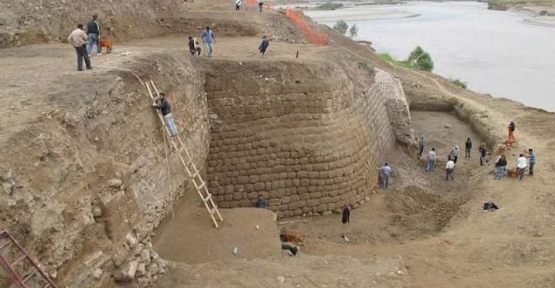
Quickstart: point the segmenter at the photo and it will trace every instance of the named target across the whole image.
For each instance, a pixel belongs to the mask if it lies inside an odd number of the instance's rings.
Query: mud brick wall
[[[208,162],[208,172],[209,188],[221,208],[253,206],[259,194],[268,199],[272,210],[278,210],[278,215],[287,217],[311,212],[316,213],[333,210],[343,205],[357,202],[371,191],[378,177],[375,168],[395,143],[395,137],[385,103],[384,90],[375,85],[367,72],[359,71],[345,71],[332,63],[308,65],[285,63],[269,65],[266,70],[251,75],[248,62],[233,66],[228,63],[218,63],[220,71],[206,76],[206,88],[209,108],[217,120],[211,122],[211,139]],[[231,78],[230,74],[245,76]],[[359,77],[356,84],[353,77]]]

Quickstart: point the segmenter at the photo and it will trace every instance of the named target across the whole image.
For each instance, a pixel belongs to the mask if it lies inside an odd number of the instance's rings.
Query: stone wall
[[[256,63],[242,63],[216,62],[212,71],[207,73],[205,86],[208,94],[208,103],[214,120],[211,126],[212,138],[208,162],[209,188],[221,208],[253,206],[259,195],[263,195],[270,202],[270,209],[278,210],[278,216],[290,216],[330,211],[359,201],[373,189],[377,178],[376,165],[384,160],[390,148],[394,147],[396,138],[390,122],[391,111],[398,111],[397,106],[387,108],[385,104],[392,99],[386,95],[392,90],[402,91],[397,81],[375,84],[370,74],[361,67],[344,68],[336,62],[318,64],[268,63],[262,68]]]

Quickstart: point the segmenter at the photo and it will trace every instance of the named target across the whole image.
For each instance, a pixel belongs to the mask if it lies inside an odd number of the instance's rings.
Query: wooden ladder
[[[41,288],[59,288],[48,276],[40,266],[40,265],[17,241],[7,230],[0,231],[0,264],[3,268],[8,276],[18,288],[30,288],[26,283],[38,273],[38,276],[42,278],[43,282],[47,284]],[[15,246],[16,254],[21,254],[12,262],[10,262],[2,252],[2,251],[10,246]],[[15,270],[18,265],[25,262],[26,259],[31,265],[32,269],[20,276]]]
[[[157,113],[161,123],[165,128],[165,130],[170,137],[170,141],[187,173],[191,179],[212,220],[216,228],[219,228],[218,220],[223,222],[223,219],[212,197],[212,196],[207,187],[207,183],[202,178],[199,171],[196,166],[185,145],[179,136],[172,138],[160,110]],[[148,91],[150,99],[154,101],[155,98],[153,92],[157,96],[159,96],[159,92],[153,81],[147,82],[145,84]]]

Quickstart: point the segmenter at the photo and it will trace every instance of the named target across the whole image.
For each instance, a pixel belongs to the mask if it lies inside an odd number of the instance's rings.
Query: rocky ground
[[[122,173],[118,167],[79,167],[78,162],[92,163],[89,158],[101,158],[120,144],[95,141],[94,135],[73,135],[76,127],[85,127],[67,114],[53,112],[81,101],[67,96],[78,90],[86,101],[93,101],[86,97],[100,83],[111,83],[116,91],[119,84],[113,82],[114,74],[158,53],[186,56],[184,36],[198,32],[199,25],[219,19],[247,19],[237,34],[230,33],[215,45],[215,58],[241,60],[257,57],[258,34],[266,34],[281,40],[271,44],[268,59],[290,59],[300,50],[300,61],[317,61],[338,50],[357,61],[362,58],[400,78],[411,106],[415,136],[425,136],[430,146],[435,146],[442,161],[453,144],[462,147],[467,136],[474,139],[475,148],[481,140],[493,148],[505,138],[505,127],[509,121],[516,120],[518,144],[508,152],[509,165],[513,167],[519,152],[530,147],[536,151],[538,162],[535,176],[516,179],[493,180],[491,162],[485,167],[478,166],[475,149],[471,160],[459,159],[454,181],[445,182],[441,160],[438,170],[431,173],[423,171],[423,163],[415,159],[415,150],[398,150],[387,157],[397,173],[389,190],[379,189],[352,213],[352,223],[342,227],[338,214],[278,220],[281,225],[305,238],[300,255],[293,257],[269,248],[278,245],[272,218],[258,210],[225,211],[224,215],[230,219],[219,232],[212,231],[203,210],[186,198],[176,207],[175,219],[169,216],[155,233],[154,244],[133,238],[125,239],[135,247],[126,270],[161,278],[156,287],[479,287],[553,287],[555,280],[555,221],[553,215],[554,158],[550,152],[555,144],[555,115],[507,100],[481,95],[453,86],[449,81],[427,73],[404,70],[381,61],[365,47],[321,27],[331,37],[332,45],[325,47],[303,44],[299,33],[281,17],[280,12],[253,13],[252,7],[241,14],[224,11],[231,7],[227,1],[198,1],[187,3],[191,19],[203,19],[194,24],[184,24],[178,37],[156,38],[117,45],[113,54],[93,58],[93,72],[75,72],[74,53],[66,44],[52,44],[0,50],[0,83],[4,88],[0,95],[0,139],[2,143],[2,224],[14,228],[19,236],[58,233],[59,237],[79,237],[92,241],[79,241],[81,250],[104,245],[109,239],[95,238],[103,234],[93,228],[77,235],[61,233],[78,228],[56,226],[64,220],[77,218],[85,220],[76,223],[95,223],[95,210],[80,211],[87,188],[99,193],[111,189],[118,192],[124,183],[103,184]],[[482,203],[491,199],[502,208],[495,212],[483,212]],[[71,136],[88,139],[86,149],[77,152]],[[50,198],[56,190],[72,188],[66,199]],[[48,206],[47,214],[35,213],[22,203],[32,207]],[[81,179],[82,171],[98,171],[93,178]],[[29,171],[39,175],[32,179],[17,178]],[[12,159],[10,153],[29,154],[29,158]],[[163,257],[172,260],[168,267],[166,261],[153,254],[158,249]],[[55,249],[57,242],[34,246]],[[137,125],[152,129],[156,125],[146,121]],[[121,98],[114,98],[115,103],[133,104]],[[64,268],[64,276],[71,277],[72,269]],[[234,256],[231,247],[239,246],[239,254]],[[32,189],[36,194],[19,193],[25,189]],[[66,125],[68,130],[60,129],[54,122]],[[230,24],[220,32],[239,27]],[[123,120],[114,117],[113,127]],[[341,233],[346,233],[350,241],[340,238]],[[130,114],[141,117],[141,113],[131,110]],[[56,168],[55,179],[48,172]],[[202,57],[191,61],[211,61]],[[44,256],[50,250],[36,251]],[[201,253],[212,246],[210,253]],[[67,256],[53,255],[60,260]],[[62,263],[46,263],[55,266]]]

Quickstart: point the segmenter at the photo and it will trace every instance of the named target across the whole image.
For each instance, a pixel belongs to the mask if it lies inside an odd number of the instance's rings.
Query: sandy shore
[[[400,10],[371,10],[369,9],[361,11],[358,9],[348,8],[344,9],[325,11],[305,11],[305,14],[313,19],[318,22],[326,22],[335,21],[338,19],[342,19],[346,21],[368,21],[405,18],[417,17],[421,14],[407,12]]]
[[[523,22],[527,24],[534,25],[550,27],[555,27],[555,17],[536,17],[532,18],[524,19]]]

